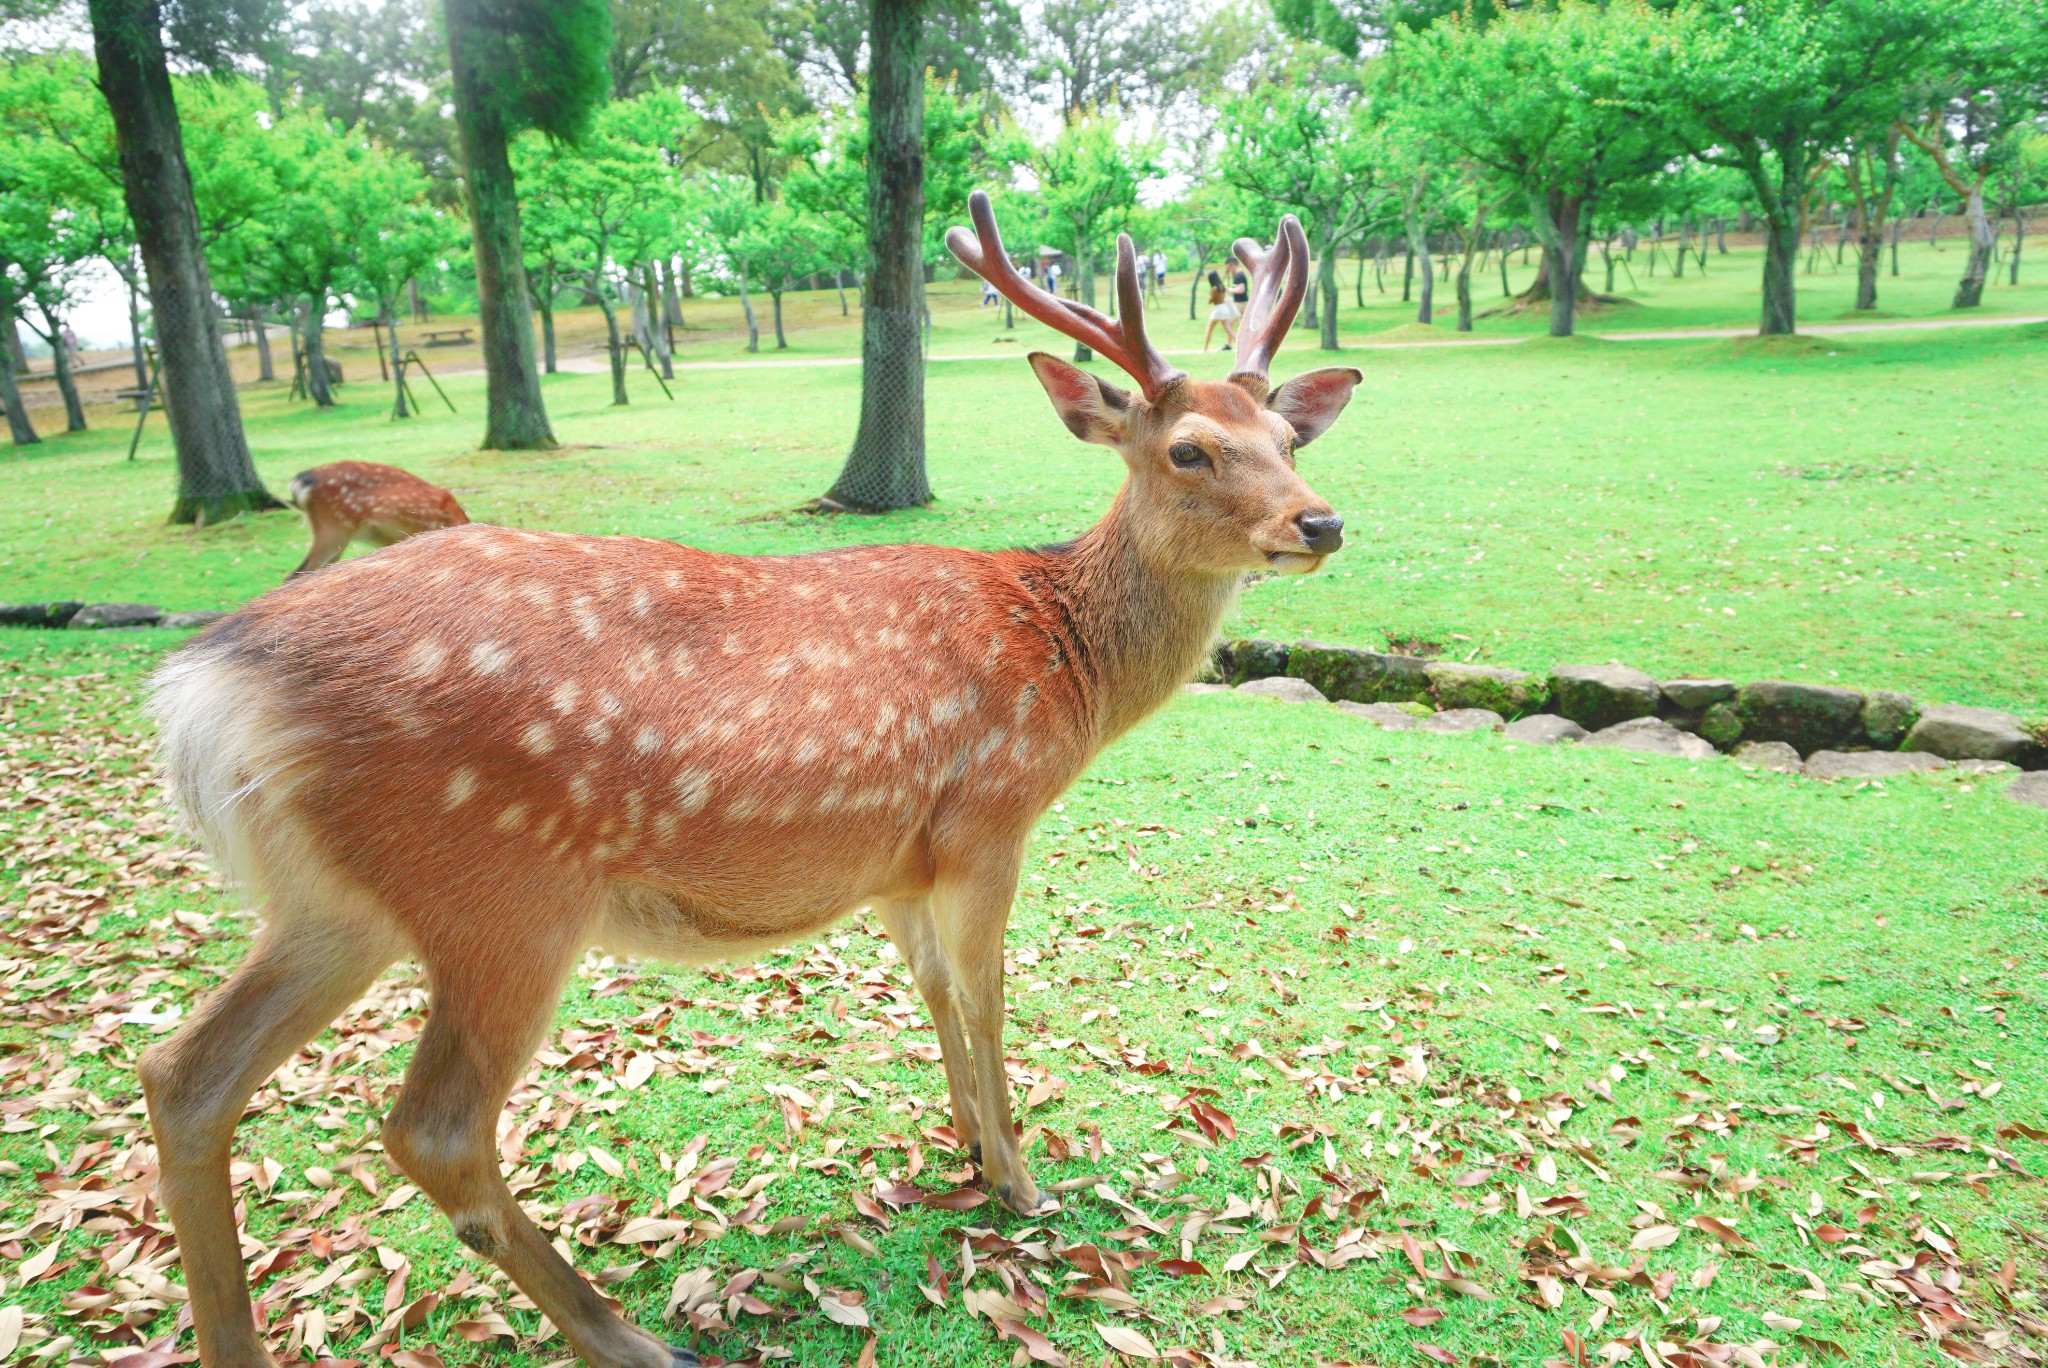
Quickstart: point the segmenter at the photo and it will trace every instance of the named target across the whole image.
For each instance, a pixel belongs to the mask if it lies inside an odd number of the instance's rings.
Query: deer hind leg
[[[942,1064],[947,1082],[954,1130],[964,1144],[979,1157],[980,1143],[970,1051],[960,1027],[952,975],[933,919],[928,898],[885,903],[876,908],[890,937],[906,960],[933,1022],[942,1052]]]
[[[554,945],[521,943],[518,966],[505,964],[487,947],[471,946],[468,953],[427,951],[433,990],[429,1020],[405,1079],[400,1100],[384,1124],[382,1136],[388,1155],[447,1213],[461,1242],[498,1265],[565,1335],[580,1357],[595,1368],[679,1368],[697,1363],[696,1356],[626,1324],[549,1244],[518,1206],[499,1169],[496,1121],[510,1092],[528,1065],[552,1019],[563,981],[580,944],[558,937]]]
[[[138,1064],[160,1160],[159,1199],[176,1233],[201,1360],[207,1368],[249,1368],[272,1363],[254,1326],[234,1212],[229,1170],[232,1134],[252,1093],[272,1072],[345,1009],[402,950],[391,933],[381,928],[285,921],[268,926],[241,967],[205,1001],[174,1037],[147,1050]]]
[[[983,1170],[992,1192],[1012,1210],[1028,1217],[1058,1208],[1056,1200],[1042,1196],[1024,1166],[1013,1119],[1003,1046],[1005,1020],[1003,940],[1019,873],[1021,847],[1013,843],[1002,850],[941,871],[933,895],[935,923],[955,987],[970,1050],[975,1114],[979,1127]]]
[[[313,528],[313,541],[305,557],[292,573],[294,576],[311,572],[332,563],[342,555],[351,539],[349,532],[345,527],[333,524],[315,524]]]

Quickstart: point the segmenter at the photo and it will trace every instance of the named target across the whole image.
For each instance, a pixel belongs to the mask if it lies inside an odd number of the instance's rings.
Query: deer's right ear
[[[1131,395],[1066,361],[1044,352],[1033,352],[1028,359],[1063,422],[1073,434],[1084,441],[1119,447],[1126,434]]]

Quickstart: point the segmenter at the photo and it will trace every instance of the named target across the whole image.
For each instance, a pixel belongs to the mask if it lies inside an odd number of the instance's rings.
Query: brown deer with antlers
[[[1311,572],[1341,544],[1341,522],[1295,473],[1294,452],[1330,427],[1361,376],[1352,369],[1320,369],[1273,389],[1265,373],[1306,289],[1307,244],[1290,216],[1270,251],[1237,244],[1256,281],[1228,381],[1191,381],[1147,342],[1132,243],[1118,241],[1119,321],[1044,293],[1011,268],[984,195],[950,248],[1028,313],[1094,348],[1137,380],[1135,395],[1042,352],[1029,360],[1074,435],[1118,450],[1129,474],[1103,520],[1065,546],[986,553],[908,544],[770,557],[715,555],[659,541],[468,527],[429,535],[288,584],[208,631],[162,667],[153,700],[169,784],[228,872],[259,894],[267,919],[247,960],[174,1037],[145,1053],[140,1068],[160,1158],[160,1197],[177,1230],[203,1362],[211,1368],[266,1364],[243,1278],[229,1178],[230,1136],[252,1091],[399,956],[417,955],[431,979],[431,1014],[381,1139],[390,1158],[448,1214],[461,1241],[496,1261],[592,1365],[659,1368],[693,1359],[616,1317],[522,1213],[499,1173],[495,1121],[551,1023],[564,980],[587,945],[695,963],[755,952],[815,934],[856,908],[873,907],[910,967],[941,1044],[954,1124],[1001,1201],[1027,1216],[1050,1210],[1021,1161],[1004,1062],[1003,940],[1028,832],[1104,746],[1160,705],[1197,669],[1246,571]]]

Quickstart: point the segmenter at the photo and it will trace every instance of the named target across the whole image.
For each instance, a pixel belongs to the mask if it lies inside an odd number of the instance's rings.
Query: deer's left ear
[[[1116,447],[1125,437],[1131,398],[1127,392],[1070,363],[1043,352],[1032,352],[1028,359],[1064,424],[1081,440]]]
[[[1296,446],[1305,446],[1329,429],[1350,401],[1356,385],[1362,381],[1362,373],[1354,368],[1337,367],[1316,370],[1296,377],[1274,391],[1267,405],[1290,423],[1296,434]]]

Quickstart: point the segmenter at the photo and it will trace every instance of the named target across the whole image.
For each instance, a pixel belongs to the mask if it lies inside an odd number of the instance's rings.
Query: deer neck
[[[1243,576],[1233,572],[1199,572],[1165,565],[1143,545],[1126,492],[1122,490],[1104,518],[1063,552],[1060,579],[1082,669],[1090,681],[1095,716],[1104,742],[1118,735],[1165,702],[1199,667],[1209,652],[1221,619],[1235,598]]]

